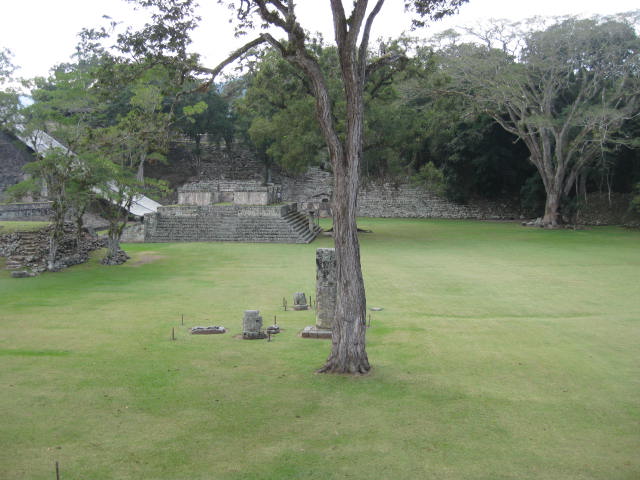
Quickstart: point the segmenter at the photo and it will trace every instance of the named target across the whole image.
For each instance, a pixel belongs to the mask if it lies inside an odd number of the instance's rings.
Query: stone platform
[[[324,329],[313,326],[306,326],[302,331],[300,335],[303,339],[304,338],[332,339],[332,331],[328,329]]]
[[[219,241],[257,243],[311,243],[322,230],[316,225],[311,226],[308,217],[298,210],[297,203],[281,205],[258,205],[254,206],[234,205],[180,205],[159,207],[157,213],[144,215],[144,242],[182,242]]]

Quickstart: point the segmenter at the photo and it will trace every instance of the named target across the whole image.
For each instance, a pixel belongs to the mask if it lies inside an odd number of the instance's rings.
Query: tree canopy
[[[491,42],[499,39],[486,36],[487,45],[470,44],[452,45],[445,52],[448,68],[455,80],[457,90],[527,146],[532,164],[536,167],[545,187],[546,201],[544,224],[554,226],[562,222],[561,207],[563,201],[570,193],[579,175],[599,160],[612,144],[626,141],[619,134],[624,123],[637,115],[640,98],[640,41],[632,25],[624,20],[604,18],[582,19],[569,18],[544,30],[529,32],[522,36],[522,48],[513,54],[506,48],[509,42],[499,42],[496,49]]]

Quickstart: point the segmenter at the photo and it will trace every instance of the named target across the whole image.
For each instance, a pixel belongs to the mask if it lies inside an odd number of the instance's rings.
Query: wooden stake
[[[174,341],[175,341],[175,328],[172,327],[172,336],[171,340]]]
[[[55,464],[56,476],[56,480],[60,480],[59,465],[58,461],[56,461]]]
[[[277,325],[277,317],[278,316],[274,315],[274,325]]]
[[[181,317],[181,325],[184,325],[184,314],[182,314]]]

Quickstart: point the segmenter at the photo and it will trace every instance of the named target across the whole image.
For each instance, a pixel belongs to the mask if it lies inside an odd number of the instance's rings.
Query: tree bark
[[[47,258],[47,270],[52,271],[56,269],[55,263],[59,247],[64,235],[65,208],[61,200],[54,200],[52,207],[53,212],[52,219],[52,228],[49,240],[49,250]]]
[[[334,373],[365,374],[371,369],[365,347],[366,321],[366,299],[360,261],[360,251],[357,233],[356,216],[358,176],[353,167],[357,167],[359,159],[346,159],[333,163],[340,165],[335,175],[333,214],[334,239],[336,254],[337,277],[336,281],[337,299],[332,335],[332,350],[324,366],[317,371],[321,373]]]
[[[555,228],[562,224],[562,219],[560,214],[561,196],[561,192],[551,191],[547,190],[546,195],[544,216],[542,220],[542,224],[551,228]]]
[[[144,184],[144,167],[146,159],[146,155],[141,155],[139,162],[136,176],[136,180],[142,184]]]

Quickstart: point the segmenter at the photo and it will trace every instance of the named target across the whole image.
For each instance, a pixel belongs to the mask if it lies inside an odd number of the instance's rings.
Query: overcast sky
[[[126,23],[143,21],[143,15],[133,11],[132,5],[123,0],[4,0],[0,13],[0,47],[9,48],[14,54],[14,63],[20,67],[18,74],[23,77],[46,75],[52,66],[69,60],[77,41],[77,33],[84,27],[94,27],[104,23],[102,14]],[[491,18],[505,18],[517,20],[538,15],[547,16],[609,14],[639,9],[637,0],[539,0],[529,1],[507,0],[470,0],[468,4],[462,7],[459,15],[434,24],[428,32],[420,32],[424,36],[447,27],[460,26],[470,26]],[[217,4],[217,0],[201,0],[200,15],[204,18],[194,37],[193,51],[200,53],[206,64],[213,66],[240,44],[233,38],[232,29],[228,22],[230,12]],[[403,0],[387,0],[384,7],[375,24],[372,38],[396,36],[410,28],[409,15],[403,15]],[[324,0],[298,0],[303,26],[308,30],[322,32],[327,40],[332,40],[328,2]],[[352,0],[348,0],[343,3],[348,7]]]

